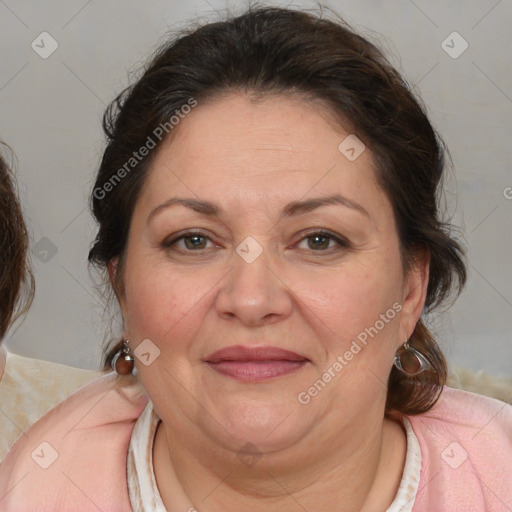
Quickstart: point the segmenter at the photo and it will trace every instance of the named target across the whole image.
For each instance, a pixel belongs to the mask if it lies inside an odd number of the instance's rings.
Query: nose
[[[235,252],[233,256],[234,261],[232,270],[228,273],[216,298],[215,305],[218,315],[231,321],[235,319],[247,326],[254,327],[276,322],[287,317],[292,313],[293,301],[289,288],[280,278],[277,266],[271,265],[270,258],[266,258],[265,250],[254,261],[246,260]]]

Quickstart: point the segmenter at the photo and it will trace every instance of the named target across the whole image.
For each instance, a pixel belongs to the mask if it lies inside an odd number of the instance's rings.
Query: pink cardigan
[[[132,428],[148,401],[143,391],[133,378],[107,374],[85,386],[49,412],[21,437],[0,467],[0,511],[11,512],[63,511],[68,512],[131,511],[126,483],[126,457]],[[462,511],[467,512],[503,512],[512,510],[512,407],[503,402],[460,390],[445,388],[438,403],[426,414],[408,417],[419,442],[423,458],[419,490],[412,512]]]

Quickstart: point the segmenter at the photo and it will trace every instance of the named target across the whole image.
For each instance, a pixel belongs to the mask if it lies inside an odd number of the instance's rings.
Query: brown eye
[[[328,232],[319,231],[321,232],[314,232],[304,237],[299,243],[299,247],[303,249],[307,249],[312,250],[318,252],[323,252],[330,249],[340,248],[345,248],[349,247],[349,243],[342,238],[334,235]],[[300,245],[304,243],[304,241],[307,241],[307,247],[300,247]]]
[[[207,238],[199,234],[195,235],[191,235],[182,237],[186,248],[190,250],[204,249]]]
[[[331,240],[328,236],[320,235],[315,235],[307,237],[308,241],[308,247],[315,250],[320,249],[325,249],[329,248],[329,244]]]
[[[198,251],[210,248],[208,246],[208,242],[212,243],[209,237],[200,232],[190,232],[181,235],[170,240],[167,240],[162,243],[162,247],[166,249],[175,250],[185,252],[191,252]]]

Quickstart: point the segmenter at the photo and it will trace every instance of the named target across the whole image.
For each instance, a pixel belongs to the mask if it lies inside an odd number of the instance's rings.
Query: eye
[[[204,233],[200,231],[195,231],[182,234],[181,235],[170,239],[163,242],[162,246],[167,249],[174,248],[184,252],[189,252],[203,250],[211,247],[207,247],[208,240],[212,243],[209,237]]]
[[[162,244],[163,248],[180,252],[196,252],[203,251],[217,246],[210,238],[207,233],[197,230],[195,231],[182,233],[178,235],[165,240]],[[324,230],[318,230],[308,234],[301,239],[296,245],[299,249],[311,250],[315,252],[331,252],[336,249],[349,248],[350,244],[347,240],[340,236]]]
[[[302,249],[310,249],[317,252],[324,252],[328,250],[342,247],[343,248],[347,248],[351,245],[344,238],[333,234],[327,231],[321,230],[307,234],[309,235],[303,237],[297,246]],[[305,242],[308,247],[301,247],[299,246]]]

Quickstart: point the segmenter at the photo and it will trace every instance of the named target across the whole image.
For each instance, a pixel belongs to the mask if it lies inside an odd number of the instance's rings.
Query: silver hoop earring
[[[394,360],[394,366],[400,371],[409,377],[413,377],[427,370],[433,370],[432,364],[428,361],[424,355],[413,347],[409,346],[408,341],[405,341],[404,345],[396,353]]]

